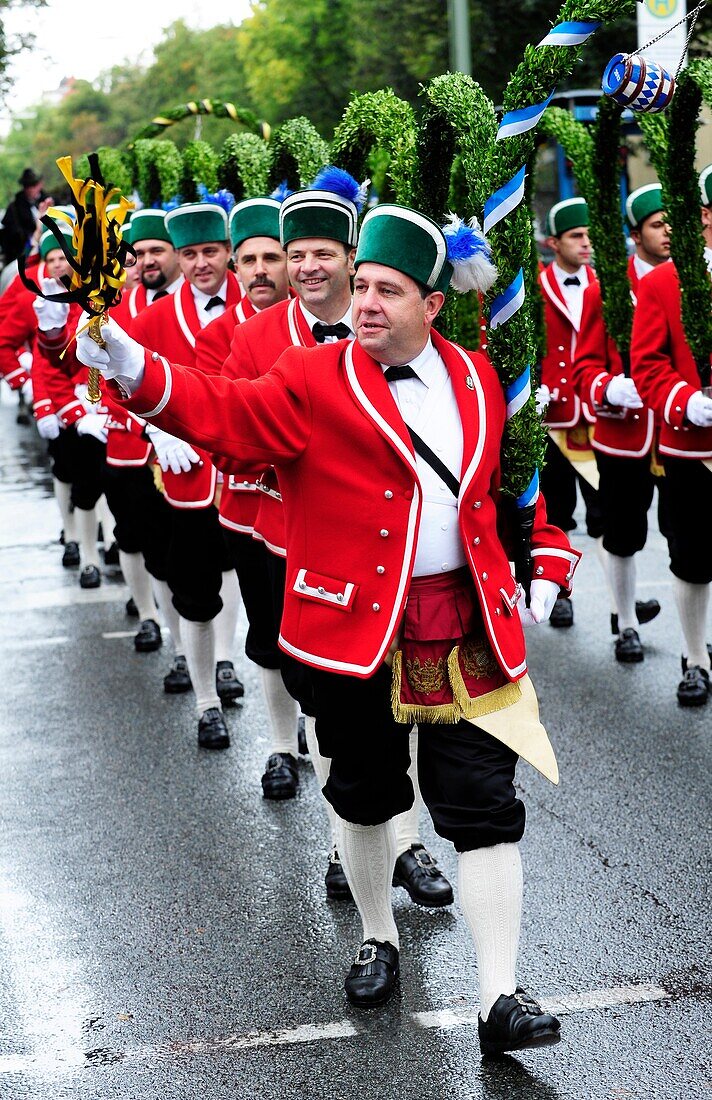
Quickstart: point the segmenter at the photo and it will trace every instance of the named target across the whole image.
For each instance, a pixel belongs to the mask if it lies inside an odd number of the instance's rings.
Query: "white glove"
[[[697,391],[689,398],[686,409],[686,417],[694,426],[706,428],[712,427],[712,398],[705,396],[701,391]]]
[[[143,347],[129,336],[113,319],[109,318],[108,323],[101,326],[101,335],[106,344],[106,348],[101,348],[89,335],[87,331],[78,336],[76,341],[77,357],[85,366],[97,368],[108,380],[117,378],[129,384],[127,388],[132,389],[138,388],[143,372],[145,351]],[[84,327],[89,319],[89,314],[83,313],[79,321],[77,329]]]
[[[31,370],[33,361],[33,356],[32,352],[28,350],[24,350],[17,356],[19,365],[28,372]]]
[[[59,435],[62,425],[56,414],[52,413],[43,416],[37,419],[37,429],[41,438],[47,440],[55,440]]]
[[[152,425],[147,427],[146,431],[153,445],[162,471],[167,472],[168,470],[177,475],[183,472],[189,472],[192,465],[201,463],[200,455],[187,443]]]
[[[614,375],[605,390],[604,397],[605,402],[610,405],[634,409],[643,407],[643,403],[639,396],[634,380],[623,375]]]
[[[69,312],[69,303],[52,302],[40,297],[35,297],[33,305],[38,321],[38,328],[44,332],[61,329],[66,325]],[[63,292],[66,288],[56,280],[48,278],[42,278],[42,288],[44,293],[51,294]]]
[[[33,387],[31,378],[27,378],[21,387],[21,394],[26,403],[31,405],[33,401]],[[25,354],[29,354],[31,359],[31,353],[22,353]],[[19,357],[21,362],[22,357]]]
[[[97,439],[100,443],[106,443],[108,434],[106,424],[108,415],[95,412],[87,413],[76,421],[76,426],[77,434],[81,436],[86,435],[90,435]]]
[[[530,605],[527,609],[525,603],[526,597],[523,591],[518,602],[520,618],[523,626],[536,625],[548,621],[560,591],[559,585],[549,580],[535,579],[531,581],[530,592]]]
[[[542,383],[535,392],[536,410],[537,413],[540,417],[547,409],[551,399],[551,395],[549,387],[547,385]]]

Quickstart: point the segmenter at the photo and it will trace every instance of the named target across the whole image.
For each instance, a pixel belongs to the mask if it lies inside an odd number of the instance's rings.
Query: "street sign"
[[[646,44],[684,18],[687,12],[686,0],[643,0],[637,6],[638,52],[655,61],[674,75],[685,47],[688,25],[684,22],[660,41],[644,50]]]

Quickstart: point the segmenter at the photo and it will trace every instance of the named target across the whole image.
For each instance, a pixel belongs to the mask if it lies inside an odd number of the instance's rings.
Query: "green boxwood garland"
[[[381,200],[389,199],[409,205],[413,204],[414,181],[418,170],[415,115],[411,106],[396,96],[390,89],[352,97],[335,132],[330,148],[330,160],[360,181],[368,176],[370,157],[377,151],[388,154],[388,163],[384,175],[385,189],[380,195]]]
[[[117,187],[123,195],[129,196],[133,188],[133,176],[132,167],[127,157],[123,155],[121,151],[112,147],[102,146],[97,149],[96,153],[101,171],[108,188]],[[87,178],[90,173],[88,156],[84,155],[76,161],[76,171],[78,177]]]
[[[178,193],[183,171],[183,160],[175,144],[169,140],[141,139],[134,144],[134,155],[136,167],[135,186],[144,205],[150,207],[169,201]]]
[[[193,202],[198,201],[200,197],[197,188],[198,184],[204,184],[209,192],[214,192],[217,188],[217,179],[218,157],[211,145],[204,141],[196,140],[186,144],[182,152],[182,169],[181,178],[178,190],[183,202]]]
[[[244,199],[264,196],[268,190],[268,181],[271,159],[271,153],[269,145],[255,134],[243,132],[229,136],[223,144],[219,155],[217,173],[219,186],[230,191],[238,202]]]
[[[270,134],[270,128],[266,122],[261,122],[251,110],[211,98],[206,98],[189,102],[162,112],[136,134],[130,144],[132,145],[139,140],[155,138],[164,133],[167,128],[185,119],[202,115],[210,115],[220,118],[228,118],[268,141]]]
[[[286,121],[275,130],[270,141],[271,159],[268,182],[269,190],[273,189],[286,180],[290,188],[299,189],[308,186],[321,169],[328,163],[329,155],[328,146],[311,122],[304,115]]]

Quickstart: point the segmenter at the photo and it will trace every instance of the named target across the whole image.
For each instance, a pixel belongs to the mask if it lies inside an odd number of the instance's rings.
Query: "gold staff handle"
[[[100,371],[95,367],[90,367],[89,372],[87,392],[87,399],[90,403],[95,405],[99,403],[101,399],[100,382]],[[93,341],[101,348],[106,348],[106,343],[101,333],[101,325],[108,323],[108,318],[105,313],[101,313],[92,318],[88,330],[88,334]]]

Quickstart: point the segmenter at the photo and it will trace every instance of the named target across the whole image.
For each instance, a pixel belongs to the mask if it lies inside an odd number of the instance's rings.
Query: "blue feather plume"
[[[151,208],[168,212],[177,208],[183,204],[182,196],[178,194],[176,194],[169,200],[165,202],[154,202]]]
[[[497,279],[497,271],[491,260],[491,251],[476,219],[472,218],[468,224],[451,212],[443,229],[447,246],[447,257],[453,268],[452,287],[461,294],[473,290],[483,292],[488,291]]]
[[[318,174],[311,185],[311,189],[324,190],[332,192],[352,202],[360,213],[365,201],[364,185],[360,185],[349,173],[333,165],[329,165],[322,169]]]
[[[294,193],[292,189],[289,188],[287,180],[285,179],[272,191],[269,197],[281,203],[287,198]]]
[[[221,189],[212,195],[203,183],[197,184],[197,191],[202,202],[207,202],[214,203],[221,206],[228,215],[235,204],[235,198],[233,194],[226,189]]]

